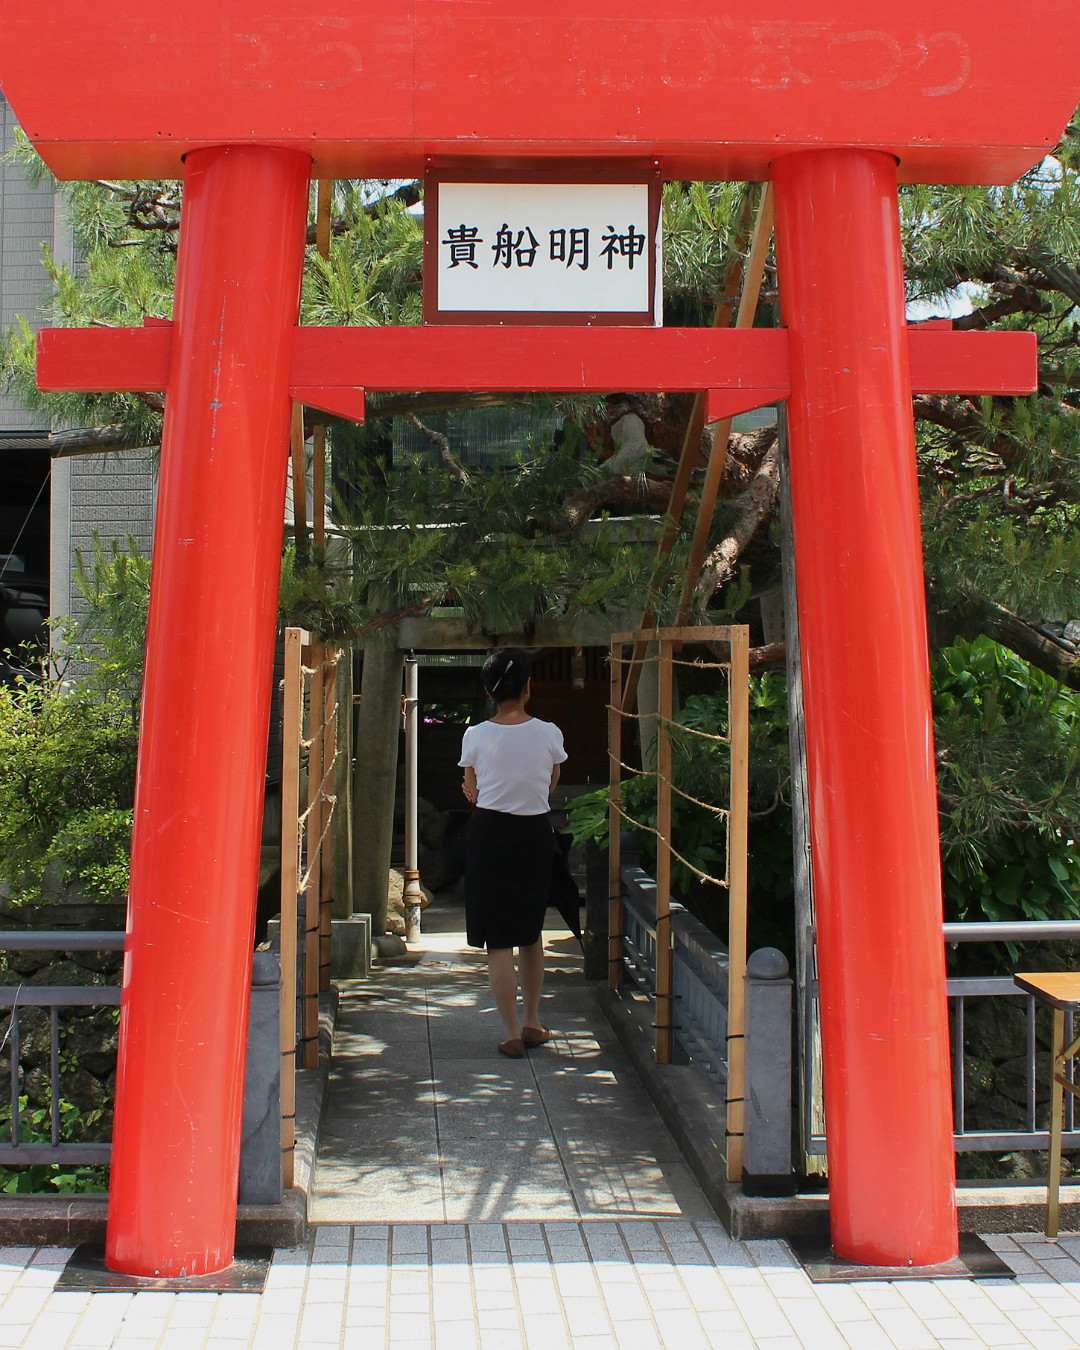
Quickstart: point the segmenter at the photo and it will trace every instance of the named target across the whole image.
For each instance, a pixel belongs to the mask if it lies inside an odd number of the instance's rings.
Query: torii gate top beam
[[[660,158],[668,178],[764,180],[779,154],[841,145],[894,152],[904,181],[1002,183],[1013,181],[1051,148],[1080,97],[1080,62],[1065,35],[1075,21],[1075,0],[1031,0],[1016,7],[970,0],[847,0],[769,0],[753,5],[695,0],[543,0],[340,0],[327,6],[304,0],[191,0],[166,6],[123,0],[88,9],[85,0],[0,0],[0,84],[50,168],[61,178],[180,176],[182,155],[199,146],[252,144],[298,148],[313,155],[317,177],[417,176],[429,158]],[[102,97],[103,71],[115,73]]]

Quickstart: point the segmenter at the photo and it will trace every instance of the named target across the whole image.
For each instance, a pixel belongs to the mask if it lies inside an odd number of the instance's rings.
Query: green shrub
[[[675,717],[671,735],[673,784],[694,801],[672,792],[672,845],[685,861],[672,857],[672,885],[689,908],[719,936],[726,936],[727,897],[724,889],[701,881],[698,872],[721,879],[726,871],[726,833],[724,821],[707,806],[728,804],[730,748],[712,737],[727,735],[727,695],[721,694],[692,694]],[[749,850],[748,889],[754,944],[776,945],[791,953],[791,914],[793,883],[789,787],[788,722],[785,679],[780,672],[767,672],[751,677],[750,699]],[[648,772],[624,779],[622,795],[624,811],[644,828],[633,829],[647,869],[656,866],[656,776]],[[590,840],[606,846],[608,835],[608,788],[602,788],[574,799],[568,813],[568,827],[578,845]]]
[[[72,1194],[108,1191],[108,1166],[88,1164],[42,1163],[12,1167],[0,1166],[0,1194],[51,1193]],[[59,1102],[61,1142],[83,1142],[104,1114],[104,1107],[84,1113],[71,1103],[63,1100]],[[51,1125],[48,1107],[29,1108],[27,1098],[19,1097],[19,1143],[51,1143]],[[0,1108],[0,1139],[11,1140],[11,1106],[5,1102]]]
[[[86,895],[109,900],[125,894],[132,814],[136,738],[129,711],[121,699],[100,696],[84,688],[69,688],[47,677],[37,681],[22,677],[16,686],[0,689],[0,877],[16,902],[39,898],[48,878],[63,886],[76,882]]]
[[[960,641],[936,654],[932,664],[945,912],[950,920],[1018,920],[1080,917],[1080,695],[983,636],[972,642]],[[793,880],[785,678],[771,671],[751,678],[749,869],[750,913],[756,937],[790,952]],[[676,786],[705,802],[724,803],[727,795],[727,747],[677,730],[673,734],[673,776]],[[673,796],[673,844],[691,864],[710,874],[722,865],[722,831],[713,813]],[[574,799],[568,824],[578,844],[588,839],[607,845],[607,788]],[[698,915],[723,938],[726,910],[719,895],[702,896],[693,873],[675,860],[672,880]],[[726,730],[726,697],[691,696],[676,722],[711,734]],[[644,826],[656,827],[655,775],[642,774],[623,782],[625,811]],[[655,836],[645,828],[634,831],[647,867],[655,862]]]
[[[1069,689],[988,638],[969,642],[961,640],[935,655],[932,667],[946,918],[957,920],[1014,921],[1080,917],[1080,692]]]
[[[14,902],[26,902],[74,885],[82,896],[115,901],[127,892],[143,651],[150,564],[129,539],[126,552],[114,543],[109,557],[96,537],[90,566],[79,560],[78,581],[89,606],[81,625],[59,624],[54,652],[23,654],[23,671],[11,685],[0,687],[0,881]]]

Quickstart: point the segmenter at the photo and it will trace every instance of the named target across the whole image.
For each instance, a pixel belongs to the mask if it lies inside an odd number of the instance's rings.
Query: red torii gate
[[[307,0],[192,0],[165,8],[121,0],[98,12],[77,0],[0,0],[0,82],[33,142],[60,178],[181,176],[186,187],[173,326],[41,334],[42,388],[167,390],[137,793],[107,1256],[113,1269],[142,1275],[212,1272],[232,1260],[246,1013],[291,397],[346,416],[362,417],[363,389],[707,389],[711,419],[787,396],[818,919],[833,1243],[838,1255],[868,1263],[930,1265],[957,1253],[934,767],[910,391],[1029,392],[1036,384],[1033,337],[906,329],[896,196],[897,181],[1009,183],[1053,147],[1080,93],[1076,55],[1044,35],[1068,30],[1072,0],[1033,0],[1020,10],[984,0],[884,0],[871,15],[862,0],[788,0],[755,8],[694,0],[599,0],[584,11],[577,0],[358,0],[315,14]],[[418,176],[428,164],[656,158],[666,178],[773,180],[785,330],[770,332],[527,329],[309,330],[295,328],[310,177]],[[100,70],[126,66],[138,77],[100,87]],[[874,647],[849,642],[871,614]]]

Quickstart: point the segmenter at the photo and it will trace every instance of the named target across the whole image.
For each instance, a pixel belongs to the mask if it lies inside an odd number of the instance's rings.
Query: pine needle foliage
[[[566,497],[600,479],[600,466],[546,446],[524,451],[499,468],[470,473],[467,483],[419,461],[374,474],[358,463],[350,480],[349,506],[339,497],[335,514],[335,536],[340,543],[308,561],[289,548],[283,566],[282,605],[292,620],[339,639],[363,637],[392,619],[442,607],[455,608],[476,634],[530,631],[546,616],[626,610],[640,601],[654,546],[632,542],[632,528],[602,521],[581,530],[571,529],[564,518]]]

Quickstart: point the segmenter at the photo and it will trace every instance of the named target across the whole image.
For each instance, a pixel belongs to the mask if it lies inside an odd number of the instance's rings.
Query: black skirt
[[[522,816],[478,808],[472,814],[465,832],[465,889],[467,942],[473,947],[503,948],[529,946],[540,940],[549,899],[553,858],[553,831],[549,814]]]

